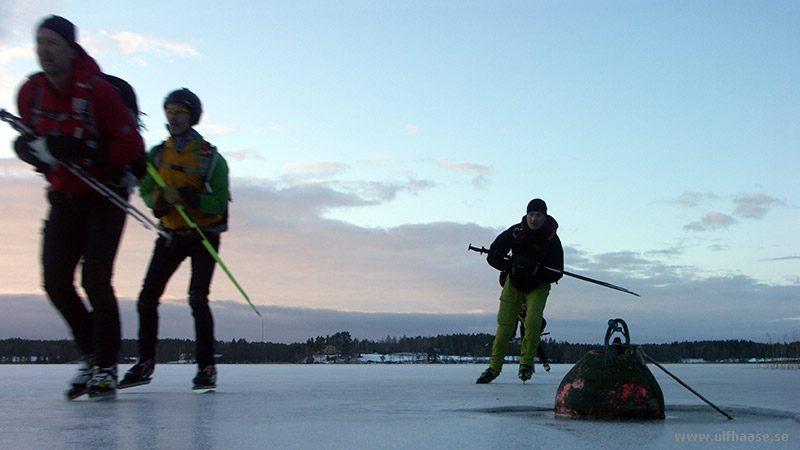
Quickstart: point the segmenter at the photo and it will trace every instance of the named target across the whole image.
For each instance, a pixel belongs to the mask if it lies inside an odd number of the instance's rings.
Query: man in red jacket
[[[15,143],[15,150],[21,159],[34,165],[47,179],[50,208],[43,232],[42,258],[45,289],[52,303],[68,324],[83,358],[77,374],[70,382],[72,389],[67,393],[70,399],[88,392],[93,398],[114,398],[116,394],[116,365],[121,342],[118,306],[111,282],[114,261],[127,213],[99,194],[64,166],[70,165],[86,172],[115,191],[123,198],[128,198],[128,189],[121,183],[130,167],[144,156],[144,144],[138,130],[138,119],[132,116],[116,88],[104,79],[98,65],[75,40],[75,26],[60,16],[51,16],[41,21],[36,34],[36,49],[42,72],[32,75],[18,92],[18,110],[23,120],[39,137],[33,140],[20,137]],[[92,308],[87,308],[73,285],[78,262],[82,262],[81,284]]]

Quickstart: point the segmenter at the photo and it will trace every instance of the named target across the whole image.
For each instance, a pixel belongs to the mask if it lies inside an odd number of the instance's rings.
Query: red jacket
[[[144,157],[144,142],[138,131],[136,122],[129,112],[116,88],[101,77],[101,70],[94,60],[78,45],[71,83],[58,90],[47,81],[43,73],[34,74],[27,80],[18,93],[18,110],[23,121],[34,129],[37,135],[44,137],[54,132],[80,138],[98,140],[105,151],[109,152],[107,165],[101,169],[89,168],[93,175],[101,182],[113,181],[121,176],[126,165]],[[78,195],[86,193],[92,189],[64,167],[60,166],[46,175],[51,190]],[[91,136],[84,123],[77,117],[79,112],[72,106],[89,97],[90,110],[96,124],[98,136]],[[33,110],[37,107],[48,114],[37,114]]]

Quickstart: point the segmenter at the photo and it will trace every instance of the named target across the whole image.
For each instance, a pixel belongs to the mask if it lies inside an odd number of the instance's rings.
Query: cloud
[[[236,179],[240,184],[234,187],[234,208],[242,217],[251,218],[260,224],[262,220],[273,221],[317,221],[332,209],[365,207],[383,204],[393,200],[402,192],[415,195],[434,186],[433,182],[426,180],[409,180],[404,183],[392,183],[365,181],[342,181],[308,180],[309,176],[306,172],[298,175],[289,175],[274,179]],[[269,215],[258,215],[269,210]],[[335,170],[335,164],[328,170]]]
[[[267,131],[272,132],[284,132],[290,129],[291,127],[287,125],[275,124],[271,124],[266,127]]]
[[[800,291],[800,286],[772,287],[761,285],[746,277],[725,277],[666,283],[656,288],[650,280],[629,280],[619,277],[611,280],[640,293],[642,297],[638,298],[567,277],[552,288],[545,313],[552,338],[558,341],[601,344],[609,318],[621,317],[629,324],[632,342],[636,344],[715,339],[748,339],[765,342],[797,335],[797,317],[789,314]],[[463,310],[455,313],[406,313],[358,311],[308,306],[258,305],[263,321],[245,303],[213,296],[211,305],[215,320],[215,332],[217,340],[245,339],[249,341],[302,342],[309,338],[348,331],[357,339],[380,339],[386,336],[430,336],[459,333],[495,333],[498,285],[483,300],[482,308],[476,311]],[[31,339],[70,339],[70,333],[57,312],[42,294],[0,295],[0,339],[16,337]],[[159,337],[164,338],[194,339],[193,321],[188,304],[182,298],[162,301],[159,311],[160,319]],[[135,299],[122,296],[119,300],[124,339],[135,339],[138,327]]]
[[[688,231],[705,231],[705,228],[700,221],[696,221],[688,224],[684,226],[684,229]]]
[[[404,130],[405,134],[411,135],[413,134],[417,134],[420,130],[418,126],[409,123],[404,126]]]
[[[734,202],[737,206],[733,213],[735,215],[741,217],[755,219],[762,219],[767,213],[770,206],[782,205],[784,202],[764,194],[749,194],[747,195],[742,195],[734,199]]]
[[[711,212],[702,217],[701,222],[706,226],[712,228],[722,228],[727,227],[732,224],[737,222],[734,218],[726,214],[718,212]]]
[[[140,54],[153,54],[163,56],[177,56],[183,58],[200,58],[199,52],[192,45],[182,42],[156,39],[132,32],[120,32],[112,35],[103,30],[96,34],[81,33],[80,43],[93,54],[100,54],[118,51],[129,55]]]
[[[726,228],[731,225],[737,222],[732,216],[719,212],[710,212],[703,217],[699,222],[693,222],[684,226],[684,229],[691,231],[705,231],[708,229]]]
[[[367,201],[366,205],[371,205],[390,202],[396,198],[398,194],[405,192],[413,195],[417,195],[423,191],[430,189],[437,184],[430,180],[425,180],[409,179],[406,183],[397,182],[393,183],[361,181],[351,181],[331,182],[330,186],[338,191],[354,193],[362,199]]]
[[[468,163],[447,163],[446,158],[442,157],[435,160],[436,165],[442,168],[453,171],[458,172],[474,172],[480,175],[487,175],[493,173],[492,169],[486,166],[476,164]]]
[[[642,253],[627,251],[596,254],[590,254],[572,247],[565,247],[565,259],[569,264],[573,272],[578,272],[582,275],[616,284],[612,279],[622,276],[636,280],[651,279],[657,279],[657,285],[674,282],[681,278],[694,276],[695,269],[691,267],[664,263],[658,259],[648,257],[649,253],[655,256],[671,256],[672,252],[654,252]]]
[[[675,199],[671,203],[681,206],[690,207],[697,207],[702,203],[708,200],[715,200],[719,197],[714,194],[709,192],[703,193],[691,191],[686,191],[681,194]]]
[[[799,260],[800,256],[783,256],[785,257],[781,257],[769,258],[761,259],[758,261],[788,261]]]
[[[283,166],[283,170],[292,173],[300,173],[318,176],[327,176],[344,172],[350,167],[342,163],[330,161],[324,161],[322,162],[300,163],[288,163]]]
[[[400,182],[350,181],[328,181],[320,178],[345,169],[335,164],[330,166],[322,165],[318,167],[315,165],[298,167],[304,170],[317,170],[318,172],[301,172],[284,176],[274,180],[248,181],[244,195],[261,197],[266,194],[269,198],[268,202],[271,207],[278,211],[292,210],[291,217],[296,215],[305,219],[316,220],[315,214],[325,215],[324,213],[333,209],[375,206],[393,201],[401,193],[416,195],[435,186],[434,181],[410,179],[404,183]],[[236,193],[238,198],[244,194]]]
[[[664,256],[670,257],[679,256],[684,253],[684,248],[677,246],[667,248],[652,250],[646,252],[647,255]]]
[[[33,60],[36,58],[34,49],[32,44],[28,43],[23,46],[13,47],[7,47],[3,44],[2,31],[0,33],[0,98],[16,99],[16,90],[23,80],[27,77],[10,71],[12,66],[18,61]],[[0,20],[0,30],[2,30],[4,26],[2,17]]]
[[[486,176],[492,174],[494,170],[486,166],[469,163],[447,163],[445,158],[437,158],[434,162],[439,167],[447,170],[461,173],[462,172],[471,172],[477,174],[473,179],[472,183],[475,188],[482,189],[486,188],[487,183]]]
[[[749,219],[761,219],[765,217],[770,207],[786,204],[780,200],[765,194],[743,194],[734,198],[733,202],[737,205],[731,215],[726,214],[719,212],[710,212],[698,221],[692,222],[684,226],[684,229],[688,231],[704,231],[714,229],[725,228],[738,222],[734,217]],[[713,199],[718,198],[712,193],[701,194],[694,192],[685,192],[673,203],[685,206],[698,206],[699,202],[705,199]]]
[[[32,45],[29,45],[25,47],[9,48],[4,48],[2,52],[0,52],[0,64],[4,65],[8,65],[17,60],[34,59],[35,55]]]
[[[367,181],[342,185],[331,182],[285,184],[286,180],[234,178],[229,232],[223,234],[220,256],[265,317],[265,339],[280,342],[302,341],[309,337],[349,330],[357,338],[479,332],[494,333],[499,292],[496,273],[481,257],[466,250],[467,243],[491,243],[499,230],[474,224],[449,222],[413,224],[387,228],[368,228],[324,217],[330,208],[362,207],[390,200],[399,192],[425,188],[427,182],[411,181],[403,185]],[[800,286],[768,286],[748,277],[703,277],[699,268],[662,263],[655,255],[627,251],[593,254],[568,246],[564,249],[569,271],[641,293],[642,299],[567,276],[554,286],[545,312],[555,339],[576,342],[600,342],[609,318],[622,317],[629,323],[636,343],[702,339],[764,339],[767,334],[791,333],[795,321],[782,320],[794,316]],[[0,215],[0,225],[8,235],[0,244],[0,271],[5,275],[0,295],[0,337],[63,338],[69,335],[60,317],[43,296],[40,289],[39,232],[46,207],[42,192],[44,182],[20,162],[0,159],[0,200],[13,214]],[[152,251],[154,234],[129,221],[115,265],[115,291],[120,298],[124,336],[135,337],[136,323],[135,301]],[[211,295],[219,339],[261,340],[261,323],[223,271],[216,272]],[[161,337],[193,337],[192,320],[186,300],[189,273],[188,262],[174,275],[162,300]],[[142,209],[140,200],[134,196],[131,202]]]
[[[126,53],[147,52],[165,52],[187,58],[196,58],[200,56],[196,49],[189,44],[181,42],[168,41],[155,39],[132,32],[121,32],[111,36],[111,38],[117,41],[120,49]]]
[[[34,33],[34,29],[43,18],[55,11],[63,9],[63,5],[61,0],[39,0],[35,1],[19,0],[4,0],[0,2],[0,45],[21,41],[29,42],[33,40]]]

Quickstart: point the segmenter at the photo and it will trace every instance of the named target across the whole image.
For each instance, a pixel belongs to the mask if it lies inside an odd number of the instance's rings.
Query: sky
[[[28,75],[40,71],[33,44],[34,29],[47,14],[61,14],[79,27],[79,41],[105,72],[125,78],[136,89],[147,129],[143,134],[148,148],[167,138],[161,102],[169,91],[185,86],[202,98],[204,113],[197,130],[218,147],[230,165],[232,197],[230,231],[223,235],[220,256],[264,317],[258,318],[223,271],[216,271],[211,296],[218,338],[294,342],[344,331],[362,339],[495,331],[499,291],[497,272],[467,245],[489,246],[498,233],[519,222],[530,198],[542,197],[559,225],[566,270],[629,288],[641,298],[566,277],[552,288],[545,313],[553,339],[575,342],[601,342],[608,319],[620,317],[628,321],[634,341],[655,343],[707,339],[796,340],[800,334],[800,185],[795,179],[800,160],[800,28],[800,5],[793,1],[425,2],[193,2],[190,10],[175,2],[1,1],[0,6],[0,106],[16,112],[16,92]],[[0,337],[62,339],[70,334],[41,290],[40,227],[47,210],[43,194],[47,183],[14,157],[12,129],[0,128],[0,191],[6,212],[0,218],[5,237],[0,244]],[[124,338],[136,337],[135,304],[156,235],[130,220],[115,265],[114,285],[122,308]],[[188,267],[181,268],[162,299],[161,337],[193,337],[187,302]],[[146,209],[135,194],[133,205]]]

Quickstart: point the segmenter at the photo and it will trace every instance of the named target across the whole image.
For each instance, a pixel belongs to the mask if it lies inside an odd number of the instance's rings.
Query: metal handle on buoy
[[[622,333],[626,340],[626,345],[630,347],[630,337],[628,327],[625,321],[620,318],[615,319],[610,319],[608,322],[608,327],[605,338],[605,345],[607,349],[609,346],[609,340],[611,336],[614,332],[618,332]]]
[[[608,320],[608,328],[605,337],[605,366],[611,366],[615,365],[614,355],[611,348],[610,339],[613,334],[617,332],[621,333],[625,338],[625,344],[626,350],[630,351],[635,354],[631,346],[630,336],[627,324],[622,318]]]

